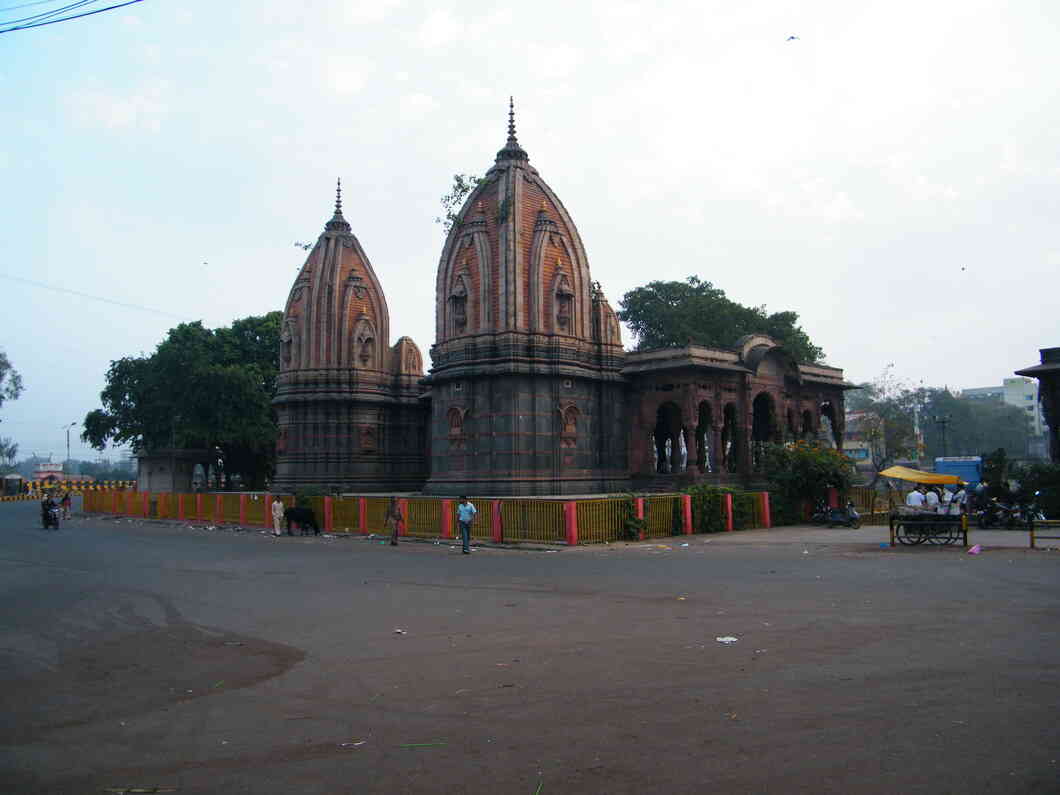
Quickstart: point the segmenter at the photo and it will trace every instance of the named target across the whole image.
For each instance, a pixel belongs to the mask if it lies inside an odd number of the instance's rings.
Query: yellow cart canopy
[[[902,466],[893,466],[880,472],[880,476],[918,483],[929,484],[962,484],[966,482],[956,475],[939,474],[926,472]]]

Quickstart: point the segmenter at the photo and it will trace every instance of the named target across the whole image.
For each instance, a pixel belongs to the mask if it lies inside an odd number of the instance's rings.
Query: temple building
[[[389,316],[381,284],[341,211],[341,198],[292,287],[283,318],[280,373],[275,400],[280,428],[274,489],[320,484],[345,491],[421,491],[432,494],[513,495],[570,495],[671,487],[693,481],[729,482],[754,477],[764,443],[807,438],[824,439],[842,449],[844,379],[840,369],[797,362],[770,338],[752,334],[726,350],[698,346],[627,353],[623,348],[618,317],[590,272],[588,258],[573,218],[519,145],[511,106],[507,141],[459,211],[442,250],[436,277],[436,327],[429,374],[424,376],[419,348],[406,336],[389,349]]]

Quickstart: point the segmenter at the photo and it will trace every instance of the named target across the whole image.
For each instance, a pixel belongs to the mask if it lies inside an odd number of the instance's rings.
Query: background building
[[[1024,377],[1004,378],[1002,385],[964,389],[961,393],[961,398],[978,401],[993,401],[1020,408],[1026,415],[1029,425],[1031,435],[1026,453],[1029,457],[1040,458],[1048,458],[1048,428],[1039,397],[1039,385],[1035,379]]]

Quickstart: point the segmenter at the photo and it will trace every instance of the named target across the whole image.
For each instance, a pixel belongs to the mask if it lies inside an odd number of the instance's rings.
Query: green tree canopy
[[[101,397],[102,408],[91,411],[85,418],[83,440],[102,451],[108,442],[148,448],[219,448],[228,474],[240,473],[245,481],[259,486],[272,471],[277,428],[271,401],[278,371],[279,336],[282,312],[239,319],[229,327],[206,329],[201,322],[185,323],[173,328],[150,356],[126,357],[111,363]]]
[[[19,373],[13,368],[4,351],[0,349],[0,408],[6,400],[13,400],[18,398],[23,389],[22,379]]]
[[[784,346],[800,362],[819,362],[824,355],[797,323],[799,315],[792,311],[767,313],[765,306],[747,307],[727,298],[724,291],[691,275],[686,281],[655,281],[626,293],[621,299],[619,316],[630,328],[636,337],[638,350],[686,345],[690,342],[715,347],[731,347],[743,336],[754,333],[766,334]]]

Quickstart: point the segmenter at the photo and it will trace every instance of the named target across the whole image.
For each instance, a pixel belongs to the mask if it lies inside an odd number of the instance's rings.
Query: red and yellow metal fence
[[[479,512],[472,528],[472,538],[503,543],[582,544],[665,537],[719,530],[735,530],[770,526],[768,493],[726,493],[708,501],[693,502],[691,495],[671,494],[570,500],[554,499],[504,499],[472,498]],[[233,493],[153,493],[116,490],[86,492],[83,497],[83,512],[158,519],[269,527],[272,523],[271,503],[279,499],[287,508],[295,499],[288,495]],[[369,496],[319,497],[306,498],[322,530],[333,533],[388,534],[387,517],[394,498],[400,536],[449,539],[459,537],[457,514],[458,501],[450,498]]]

